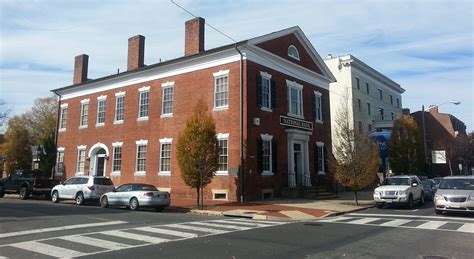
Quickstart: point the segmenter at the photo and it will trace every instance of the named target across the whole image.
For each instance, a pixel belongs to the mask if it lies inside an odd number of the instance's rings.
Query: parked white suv
[[[98,200],[103,193],[109,192],[114,190],[114,186],[112,180],[108,178],[104,177],[92,176],[77,176],[70,178],[61,184],[57,185],[52,189],[51,194],[52,202],[56,203],[63,199],[70,199],[75,200],[76,204],[81,205],[83,204],[85,200]]]
[[[419,201],[423,205],[425,201],[424,196],[423,186],[420,180],[417,176],[393,176],[385,179],[381,185],[374,190],[374,199],[376,203],[377,208],[382,208],[384,204],[406,204],[409,208],[413,208],[415,201]]]

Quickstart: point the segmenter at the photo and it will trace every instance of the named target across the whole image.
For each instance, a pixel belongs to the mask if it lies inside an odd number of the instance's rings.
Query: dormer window
[[[300,59],[299,53],[297,49],[294,45],[290,45],[288,48],[288,56],[289,56],[299,61]]]

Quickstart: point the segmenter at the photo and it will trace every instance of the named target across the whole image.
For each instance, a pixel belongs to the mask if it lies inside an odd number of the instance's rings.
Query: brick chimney
[[[204,18],[198,17],[193,19],[192,19],[185,22],[185,56],[199,53],[204,51],[204,42],[205,22]]]
[[[75,57],[74,69],[74,73],[73,84],[80,84],[86,81],[87,81],[88,67],[88,62],[89,56],[85,54],[82,54]]]
[[[128,71],[140,68],[144,66],[144,55],[145,37],[141,35],[137,35],[128,39],[128,56],[127,71]]]

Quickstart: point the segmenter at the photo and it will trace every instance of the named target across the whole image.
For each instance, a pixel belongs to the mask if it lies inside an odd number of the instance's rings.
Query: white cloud
[[[335,55],[350,53],[399,83],[407,90],[403,97],[403,105],[415,109],[423,104],[439,103],[446,99],[465,99],[462,105],[454,107],[442,106],[466,122],[470,130],[474,130],[472,99],[473,95],[473,4],[469,1],[460,0],[447,2],[439,0],[431,1],[329,1],[280,0],[252,1],[205,1],[175,0],[236,40],[242,40],[297,25],[301,27],[322,56],[331,53]],[[124,70],[126,66],[127,38],[137,34],[146,35],[145,63],[151,64],[163,59],[171,59],[184,55],[184,22],[192,17],[168,1],[77,1],[4,1],[0,2],[1,27],[0,32],[0,96],[13,104],[16,113],[22,112],[32,104],[34,98],[49,94],[50,89],[72,84],[73,56],[84,53],[89,54],[89,77],[96,78],[115,73],[117,69]],[[206,27],[206,49],[230,43],[229,39]]]

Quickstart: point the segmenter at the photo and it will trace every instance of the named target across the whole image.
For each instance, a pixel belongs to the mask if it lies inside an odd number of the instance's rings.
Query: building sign
[[[433,150],[432,153],[432,163],[435,164],[446,164],[446,151],[444,150]]]
[[[284,116],[280,116],[280,125],[293,127],[308,130],[313,130],[313,123],[311,122],[306,121],[298,119],[288,117]]]

